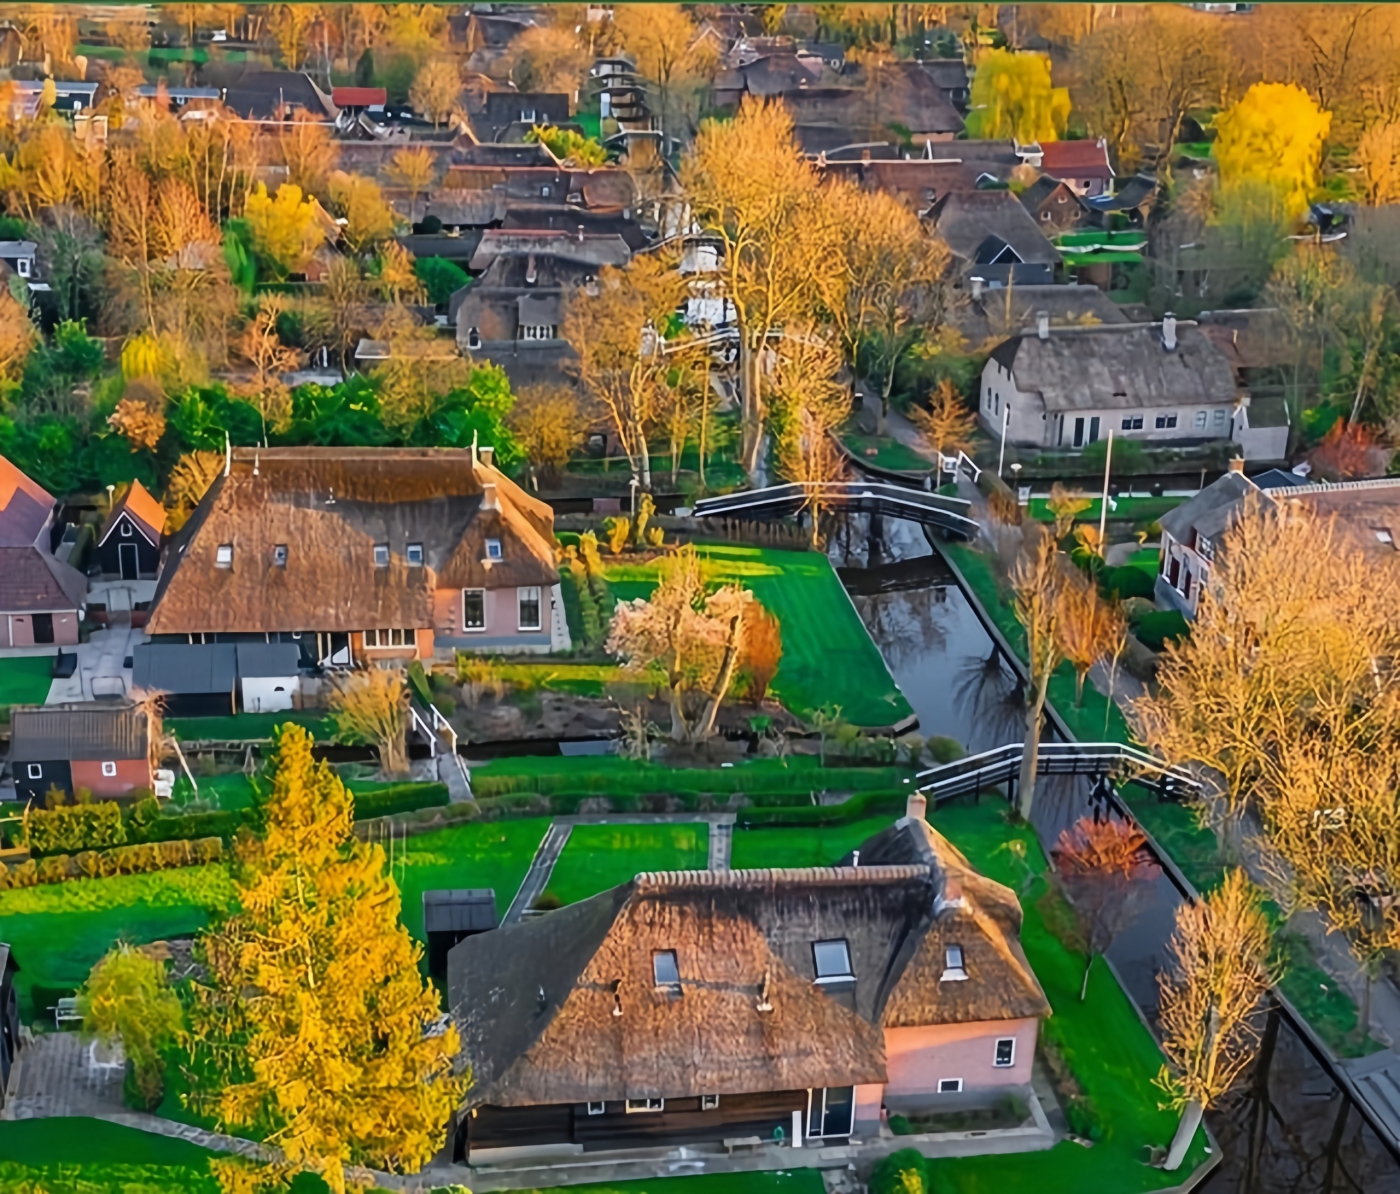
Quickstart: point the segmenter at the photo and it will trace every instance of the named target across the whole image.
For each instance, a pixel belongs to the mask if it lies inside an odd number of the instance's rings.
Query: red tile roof
[[[387,91],[383,88],[346,86],[348,87],[335,87],[332,92],[332,101],[338,108],[384,106],[387,101]]]
[[[1108,159],[1106,143],[1102,140],[1071,140],[1054,142],[1042,142],[1042,169],[1053,176],[1062,178],[1065,174],[1088,178],[1113,178],[1114,173]]]

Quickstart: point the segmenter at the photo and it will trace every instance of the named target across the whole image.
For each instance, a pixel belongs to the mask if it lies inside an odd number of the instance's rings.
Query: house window
[[[963,1086],[963,1082],[961,1078],[944,1078],[939,1080],[938,1089],[938,1093],[961,1093]]]
[[[625,1113],[646,1113],[661,1112],[664,1108],[664,1098],[643,1098],[641,1099],[627,1099],[625,1105]]]
[[[676,951],[655,951],[653,955],[653,969],[655,985],[660,988],[665,987],[679,994],[680,980]]]
[[[22,278],[29,278],[31,274],[31,260],[27,258],[19,258],[16,263],[18,276]]]
[[[945,967],[941,977],[941,981],[959,981],[964,980],[968,977],[964,964],[964,955],[962,945],[947,945],[945,949]]]
[[[994,1068],[1008,1068],[1014,1066],[1016,1039],[1012,1038],[1000,1038],[995,1041],[994,1060]]]
[[[1373,531],[1378,542],[1387,545],[1394,546],[1394,538],[1391,532],[1388,528],[1380,527],[1375,527]]]
[[[121,537],[132,537],[132,528],[130,523],[125,520],[121,523]]]
[[[601,1115],[605,1113],[605,1102],[589,1102],[586,1104],[587,1114],[591,1116],[596,1115]]]
[[[31,780],[42,779],[42,764],[33,763],[27,764],[27,778]]]
[[[550,185],[546,184],[541,186],[541,197],[547,198],[551,196],[551,189]]]
[[[1172,429],[1177,427],[1177,415],[1173,414],[1171,415],[1160,415],[1156,417],[1155,422],[1156,429]]]
[[[499,560],[503,558],[502,545],[499,539],[490,538],[485,541],[486,553],[486,558],[490,560]]]
[[[103,777],[112,778],[116,776],[117,772],[117,767],[115,761],[103,761],[101,764],[101,773]]]
[[[1208,422],[1208,412],[1204,410],[1196,411],[1195,418],[1195,428],[1198,430],[1205,430]]]
[[[463,609],[463,628],[468,631],[479,631],[485,629],[484,589],[464,589],[462,593]]]
[[[716,1095],[702,1095],[700,1098],[700,1109],[703,1111],[712,1111],[719,1109],[720,1096]]]
[[[388,544],[375,544],[373,548],[373,554],[374,564],[376,568],[387,568],[389,565],[390,556]]]
[[[231,568],[233,555],[233,544],[220,544],[216,550],[216,566],[222,568]]]
[[[517,589],[519,618],[518,629],[522,631],[541,629],[540,587],[522,587]]]
[[[814,942],[812,946],[817,982],[836,981],[853,977],[847,940],[841,939]]]
[[[533,122],[536,118],[536,112],[534,108],[522,108],[520,114],[520,120],[523,122]]]
[[[1121,430],[1138,430],[1143,428],[1143,416],[1131,416],[1122,418]]]
[[[388,629],[374,629],[364,631],[364,645],[366,649],[385,649],[415,646],[416,637],[415,632],[412,628],[390,628]]]
[[[1214,411],[1213,419],[1215,427],[1217,431],[1222,430],[1226,422],[1227,412],[1224,408],[1219,408]]]
[[[815,1138],[850,1136],[853,1127],[854,1105],[854,1087],[827,1088],[810,1091],[807,1136]]]
[[[529,341],[544,341],[556,339],[556,327],[552,325],[522,325],[520,338]]]
[[[424,560],[423,544],[419,543],[409,543],[406,549],[406,560],[409,565],[415,567],[422,567]]]
[[[1048,222],[1050,219],[1050,212],[1047,210],[1041,212],[1041,218],[1043,222]]]
[[[468,330],[467,344],[469,349],[475,350],[480,348],[482,343],[478,328],[473,327]]]
[[[276,544],[273,550],[273,562],[275,566],[282,567],[286,566],[288,555],[288,549],[286,544]]]

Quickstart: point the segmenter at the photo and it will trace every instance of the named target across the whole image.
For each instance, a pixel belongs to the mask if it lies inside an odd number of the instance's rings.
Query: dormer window
[[[409,543],[406,549],[406,560],[410,567],[421,567],[424,562],[424,551],[422,543]]]
[[[390,560],[389,546],[386,544],[375,544],[373,548],[373,554],[374,564],[376,568],[388,568]]]
[[[653,952],[653,969],[655,986],[660,989],[665,989],[673,994],[681,994],[681,985],[676,952],[672,950]]]
[[[962,981],[968,978],[964,963],[964,953],[961,945],[947,945],[945,949],[945,967],[941,977],[941,981]]]
[[[288,549],[286,544],[276,544],[273,549],[273,562],[276,567],[285,567],[287,563],[288,553]]]
[[[848,942],[844,939],[816,941],[812,945],[816,980],[819,984],[846,981],[854,978],[850,960]]]
[[[222,568],[231,568],[233,556],[233,544],[220,544],[216,550],[216,566]]]
[[[20,258],[16,260],[17,273],[20,278],[29,278],[31,274],[31,260],[28,258]]]
[[[490,560],[499,560],[503,558],[502,545],[500,539],[488,538],[485,542],[486,554],[486,558]]]

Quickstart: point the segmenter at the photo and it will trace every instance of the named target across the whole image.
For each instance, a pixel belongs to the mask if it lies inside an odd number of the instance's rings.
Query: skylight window
[[[653,955],[653,969],[655,985],[659,987],[665,987],[679,993],[680,985],[680,978],[676,951],[655,951]]]
[[[851,966],[848,942],[844,939],[813,942],[812,948],[817,982],[832,982],[854,978]]]
[[[373,548],[373,554],[374,564],[376,568],[388,568],[390,559],[389,546],[386,544],[375,544]]]
[[[957,981],[966,980],[968,976],[965,968],[963,948],[959,945],[947,945],[945,949],[945,968],[940,981]]]
[[[492,560],[499,560],[503,558],[502,545],[500,539],[489,538],[485,541],[486,551],[486,558]]]
[[[273,564],[280,567],[286,567],[288,556],[288,549],[286,544],[276,544],[273,550]]]
[[[415,567],[421,567],[424,562],[424,551],[422,543],[409,543],[406,549],[406,558],[409,565]]]
[[[219,544],[216,550],[216,566],[222,568],[231,568],[233,556],[233,544]]]

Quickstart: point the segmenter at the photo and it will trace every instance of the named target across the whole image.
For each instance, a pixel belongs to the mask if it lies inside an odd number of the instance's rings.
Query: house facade
[[[1231,365],[1194,324],[1167,316],[1161,323],[1054,327],[1042,311],[1033,330],[1012,337],[995,347],[982,371],[978,410],[980,424],[992,435],[1025,447],[1080,449],[1114,432],[1115,436],[1151,442],[1201,441],[1230,438],[1239,395]]]
[[[231,450],[224,470],[173,542],[146,628],[155,643],[298,643],[302,668],[407,662],[467,650],[538,653],[569,648],[569,639],[554,563],[552,510],[526,494],[494,466],[492,449],[277,448]]]
[[[1109,159],[1106,139],[1094,140],[1069,140],[1044,142],[1041,147],[1041,169],[1050,177],[1062,181],[1077,195],[1084,198],[1093,198],[1107,194],[1111,188],[1115,175]]]
[[[8,461],[0,456],[0,648],[73,645],[79,641],[79,626],[86,602],[87,582],[83,574],[54,556],[54,545],[58,537],[55,522],[56,499]]]
[[[36,708],[16,708],[11,710],[11,743],[9,756],[18,801],[32,800],[42,807],[47,792],[54,787],[71,799],[80,787],[98,798],[124,797],[154,787],[150,756],[150,728],[145,710],[130,703],[85,702]]]
[[[128,491],[112,508],[99,535],[96,553],[104,577],[119,578],[124,580],[155,579],[159,571],[166,524],[166,514],[161,505],[138,481],[134,481]]]
[[[924,819],[922,797],[914,797],[906,815],[838,866],[779,870],[652,873],[543,917],[469,937],[448,958],[448,996],[474,1082],[456,1126],[454,1154],[471,1165],[723,1140],[814,1145],[877,1137],[883,1112],[916,1115],[986,1105],[1013,1093],[1027,1097],[1040,1019],[1051,1011],[1019,944],[1021,911],[1013,892],[982,877]]]

